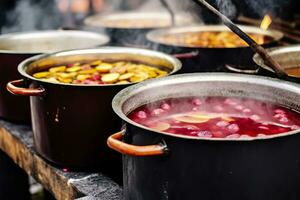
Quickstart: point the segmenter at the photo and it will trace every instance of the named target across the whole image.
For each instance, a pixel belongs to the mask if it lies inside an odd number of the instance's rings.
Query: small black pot
[[[221,48],[191,47],[187,45],[182,45],[173,43],[169,43],[162,38],[166,35],[185,34],[191,33],[214,32],[229,31],[227,27],[222,25],[195,25],[193,26],[179,27],[156,30],[152,31],[147,34],[147,38],[151,43],[151,48],[157,50],[167,53],[172,54],[178,58],[182,61],[183,65],[181,72],[185,73],[198,72],[222,72],[226,71],[225,64],[233,65],[238,66],[249,66],[254,65],[252,58],[254,54],[250,47]],[[267,47],[275,46],[278,42],[284,35],[280,32],[272,30],[266,31],[256,27],[248,26],[241,26],[239,27],[247,33],[261,34],[270,37],[271,41],[262,46]]]
[[[300,180],[299,144],[300,138],[299,130],[291,132],[260,138],[220,139],[214,138],[204,139],[158,132],[138,124],[129,119],[126,115],[140,106],[160,99],[181,97],[200,96],[247,97],[282,105],[300,112],[300,89],[299,85],[268,78],[253,76],[216,73],[203,73],[201,74],[179,75],[154,81],[149,81],[127,88],[116,95],[113,101],[113,109],[125,123],[125,128],[122,132],[112,135],[108,140],[108,144],[111,148],[124,154],[123,162],[124,195],[126,200],[151,200],[155,199],[170,200],[192,200],[196,199],[209,200],[264,200],[268,199],[277,200],[295,200],[300,198],[300,192],[299,188]]]
[[[177,59],[162,53],[148,50],[129,48],[108,47],[95,49],[75,50],[37,56],[26,60],[19,65],[18,71],[24,78],[23,80],[11,81],[7,86],[8,90],[15,95],[30,96],[32,124],[34,136],[35,147],[38,153],[49,161],[61,167],[68,168],[72,170],[97,171],[101,170],[116,176],[121,176],[115,169],[120,169],[119,156],[110,151],[106,146],[106,140],[110,131],[117,130],[121,123],[117,116],[113,112],[110,105],[113,98],[116,93],[131,84],[119,84],[95,85],[52,83],[39,79],[34,78],[31,74],[37,71],[46,70],[51,67],[64,64],[80,62],[87,62],[99,59],[105,61],[126,61],[138,62],[155,66],[163,66],[169,70],[169,74],[174,73],[180,69],[181,65]]]

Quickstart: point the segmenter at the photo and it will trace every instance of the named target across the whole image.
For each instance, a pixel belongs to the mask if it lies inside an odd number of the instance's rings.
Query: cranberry
[[[240,111],[244,109],[244,106],[240,105],[237,105],[236,107],[235,105],[235,109]]]
[[[278,108],[279,109],[275,109],[274,112],[274,113],[279,114],[283,114],[287,113],[283,110]]]
[[[237,105],[237,102],[232,99],[229,98],[225,100],[224,103],[228,105],[233,105],[231,106]]]
[[[94,81],[99,81],[101,78],[102,77],[98,74],[94,74],[92,78]]]
[[[159,108],[155,109],[151,112],[151,115],[156,116],[163,114],[165,111],[163,109]]]
[[[137,113],[137,117],[141,119],[146,119],[147,117],[147,115],[145,111],[138,111]]]
[[[192,102],[193,105],[198,106],[202,104],[202,101],[200,99],[196,98],[197,99],[193,99]]]
[[[223,112],[224,110],[224,108],[220,105],[216,105],[215,107],[214,105],[214,110],[218,112]]]
[[[234,133],[239,131],[239,126],[236,124],[229,124],[231,125],[227,126],[227,128],[230,132]]]
[[[291,128],[292,130],[296,130],[300,129],[300,127],[296,125],[292,125]]]
[[[283,123],[288,123],[289,121],[290,120],[286,117],[283,117],[277,120],[280,122]]]
[[[286,115],[282,113],[278,113],[280,114],[276,114],[275,113],[274,118],[279,119],[286,117]]]
[[[254,121],[257,121],[261,119],[261,117],[257,115],[253,114],[255,115],[251,115],[250,118],[251,119]]]
[[[199,111],[201,109],[198,107],[194,107],[193,106],[192,111]]]
[[[199,137],[210,138],[213,136],[211,132],[209,131],[198,131],[198,135]]]
[[[228,122],[224,121],[220,121],[215,124],[219,127],[223,127],[222,128],[227,126],[230,124]]]
[[[211,134],[213,134],[213,137],[218,138],[224,138],[225,136],[225,134],[221,131],[215,131]]]
[[[253,112],[250,110],[252,109],[247,108],[246,108],[241,111],[246,114]]]
[[[170,111],[171,107],[168,103],[163,103],[160,107],[164,110],[168,111],[169,109]]]

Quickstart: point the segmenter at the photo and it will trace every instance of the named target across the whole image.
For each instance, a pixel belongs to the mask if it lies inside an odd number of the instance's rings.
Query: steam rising
[[[1,30],[1,33],[18,32],[35,30],[56,29],[60,26],[60,18],[55,9],[55,5],[52,5],[52,1],[41,1],[38,3],[33,3],[29,0],[20,0],[14,9],[6,14],[6,25],[5,23]]]

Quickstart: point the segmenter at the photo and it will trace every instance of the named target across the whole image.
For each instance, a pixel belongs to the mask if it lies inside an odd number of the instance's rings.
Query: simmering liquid
[[[228,48],[245,47],[249,45],[241,39],[235,34],[228,31],[216,32],[207,31],[205,32],[192,32],[172,34],[167,34],[159,39],[159,41],[164,43],[180,45],[192,47],[216,48]],[[263,44],[270,41],[272,39],[269,37],[264,35],[256,34],[249,33],[248,35],[259,44]]]
[[[142,125],[158,131],[165,132],[178,135],[182,135],[203,138],[235,138],[260,137],[288,132],[294,130],[300,129],[300,114],[287,108],[269,103],[251,99],[215,97],[208,97],[206,98],[188,98],[170,99],[159,101],[146,105],[142,106],[130,113],[128,117],[132,120]]]
[[[300,77],[300,67],[293,67],[291,68],[285,69],[286,73],[290,76],[296,77]]]

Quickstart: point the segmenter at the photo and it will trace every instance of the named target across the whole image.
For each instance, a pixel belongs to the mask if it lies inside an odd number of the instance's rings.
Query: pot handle
[[[253,74],[251,75],[256,74],[258,74],[259,68],[258,66],[257,69],[240,69],[233,65],[227,64],[225,64],[225,68],[231,72],[240,73],[249,74]]]
[[[199,51],[195,50],[196,51],[192,51],[187,53],[183,53],[173,54],[173,56],[179,59],[185,58],[189,59],[187,58],[192,58],[198,56],[199,55]]]
[[[121,140],[124,134],[124,131],[121,131],[110,136],[107,141],[107,145],[112,149],[121,153],[125,155],[134,156],[152,156],[163,155],[168,152],[167,146],[164,144],[149,145],[145,146],[139,146],[128,144],[127,144],[122,141]]]
[[[37,89],[29,88],[23,88],[19,86],[25,85],[24,84],[24,80],[22,79],[18,80],[16,80],[8,82],[7,85],[7,90],[11,93],[15,95],[30,96],[41,96],[45,93],[45,89],[41,88],[35,88]]]

